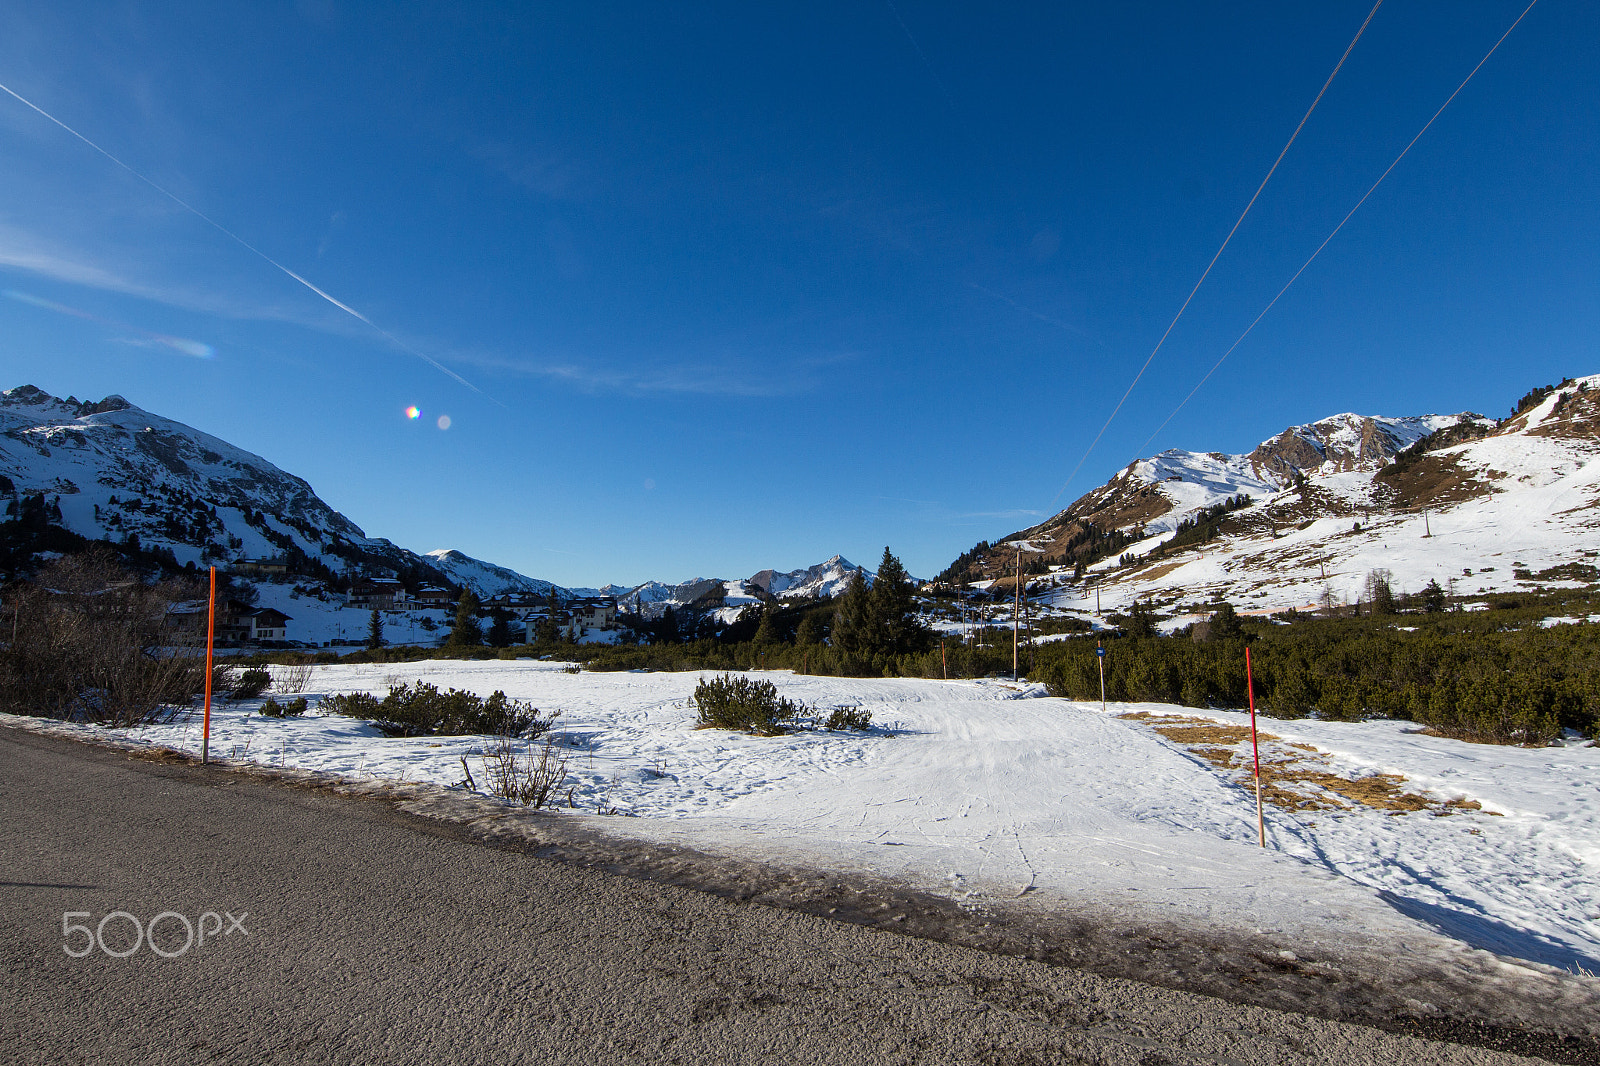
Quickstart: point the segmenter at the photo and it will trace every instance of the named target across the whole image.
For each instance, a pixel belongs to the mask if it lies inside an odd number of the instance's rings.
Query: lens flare
[[[451,427],[452,421],[448,415],[441,415],[437,420],[437,425],[440,430],[447,430]]]
[[[421,411],[419,407],[414,405],[406,408],[404,413],[409,420],[416,420],[420,417]]]

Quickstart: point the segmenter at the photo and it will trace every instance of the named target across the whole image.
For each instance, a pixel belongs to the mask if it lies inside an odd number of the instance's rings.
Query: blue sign
[[[1097,656],[1102,657],[1102,658],[1106,655],[1106,651],[1102,645],[1101,647],[1097,647],[1096,652]]]

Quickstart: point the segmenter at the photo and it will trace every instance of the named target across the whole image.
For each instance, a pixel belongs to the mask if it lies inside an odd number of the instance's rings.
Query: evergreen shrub
[[[871,728],[871,712],[856,706],[841,705],[833,708],[825,724],[825,728],[830,731],[848,731],[865,732]]]
[[[262,694],[270,686],[272,679],[270,672],[261,667],[251,667],[230,679],[230,696],[235,699],[252,699]]]
[[[757,681],[745,676],[724,675],[708,680],[701,679],[690,701],[698,709],[698,728],[718,728],[743,731],[762,736],[775,736],[786,732],[786,726],[804,710],[803,706],[778,695],[776,688],[770,681]]]
[[[452,688],[444,692],[430,684],[418,681],[412,684],[391,686],[382,701],[366,693],[354,693],[325,697],[319,704],[319,710],[369,720],[388,736],[467,735],[498,735],[536,737],[550,730],[559,711],[543,718],[537,709],[521,701],[508,699],[499,689],[486,698]]]
[[[273,717],[297,717],[302,715],[308,710],[308,703],[305,697],[300,697],[285,704],[279,704],[275,699],[269,698],[261,705],[259,712],[262,716]]]

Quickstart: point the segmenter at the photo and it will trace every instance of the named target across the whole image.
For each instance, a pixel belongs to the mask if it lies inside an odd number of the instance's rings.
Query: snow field
[[[866,734],[802,732],[770,739],[696,728],[688,698],[702,673],[567,673],[557,662],[437,662],[315,667],[310,696],[363,690],[381,696],[390,684],[419,680],[487,695],[496,688],[559,715],[552,735],[565,755],[573,804],[558,817],[589,819],[608,832],[767,861],[887,876],[977,907],[1018,900],[1037,907],[1091,907],[1183,924],[1255,931],[1322,945],[1381,945],[1384,951],[1443,956],[1471,948],[1569,973],[1600,972],[1600,748],[1573,746],[1532,750],[1468,744],[1424,734],[1403,722],[1263,721],[1263,730],[1326,754],[1329,768],[1345,777],[1400,773],[1407,791],[1479,801],[1485,810],[1455,814],[1268,810],[1268,849],[1257,847],[1254,793],[1144,723],[1116,717],[1133,710],[1247,724],[1248,715],[1149,704],[1100,706],[1044,697],[1042,688],[991,681],[861,680],[765,673],[783,695],[826,710],[844,703],[872,711],[874,730]],[[464,757],[480,784],[483,737],[386,738],[368,723],[339,717],[263,718],[252,701],[213,710],[212,755],[354,776],[461,787]],[[198,715],[141,731],[146,742],[199,751]]]

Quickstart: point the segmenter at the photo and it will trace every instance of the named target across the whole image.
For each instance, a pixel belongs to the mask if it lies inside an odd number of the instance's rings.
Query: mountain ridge
[[[320,498],[309,483],[261,457],[206,432],[136,406],[118,393],[95,402],[56,397],[35,386],[25,384],[0,393],[0,502],[9,499],[7,518],[18,519],[31,505],[77,537],[139,547],[177,568],[281,558],[295,571],[325,580],[347,581],[362,577],[398,577],[412,587],[428,584],[470,589],[483,600],[509,594],[571,598],[608,595],[636,605],[685,605],[721,586],[727,602],[838,594],[859,567],[839,556],[794,571],[763,570],[746,579],[700,578],[671,585],[655,581],[629,586],[570,588],[447,548],[419,553],[373,536]]]
[[[1243,455],[1172,450],[1134,461],[1045,521],[962,555],[942,576],[945,580],[1011,587],[1019,543],[1032,575],[1056,605],[1114,604],[1121,610],[1138,599],[1201,610],[1205,599],[1264,600],[1260,609],[1355,601],[1369,575],[1381,571],[1412,592],[1429,582],[1487,592],[1534,587],[1536,573],[1600,574],[1589,560],[1600,554],[1600,467],[1600,374],[1533,390],[1499,421],[1470,412],[1397,418],[1344,413],[1283,430]]]

